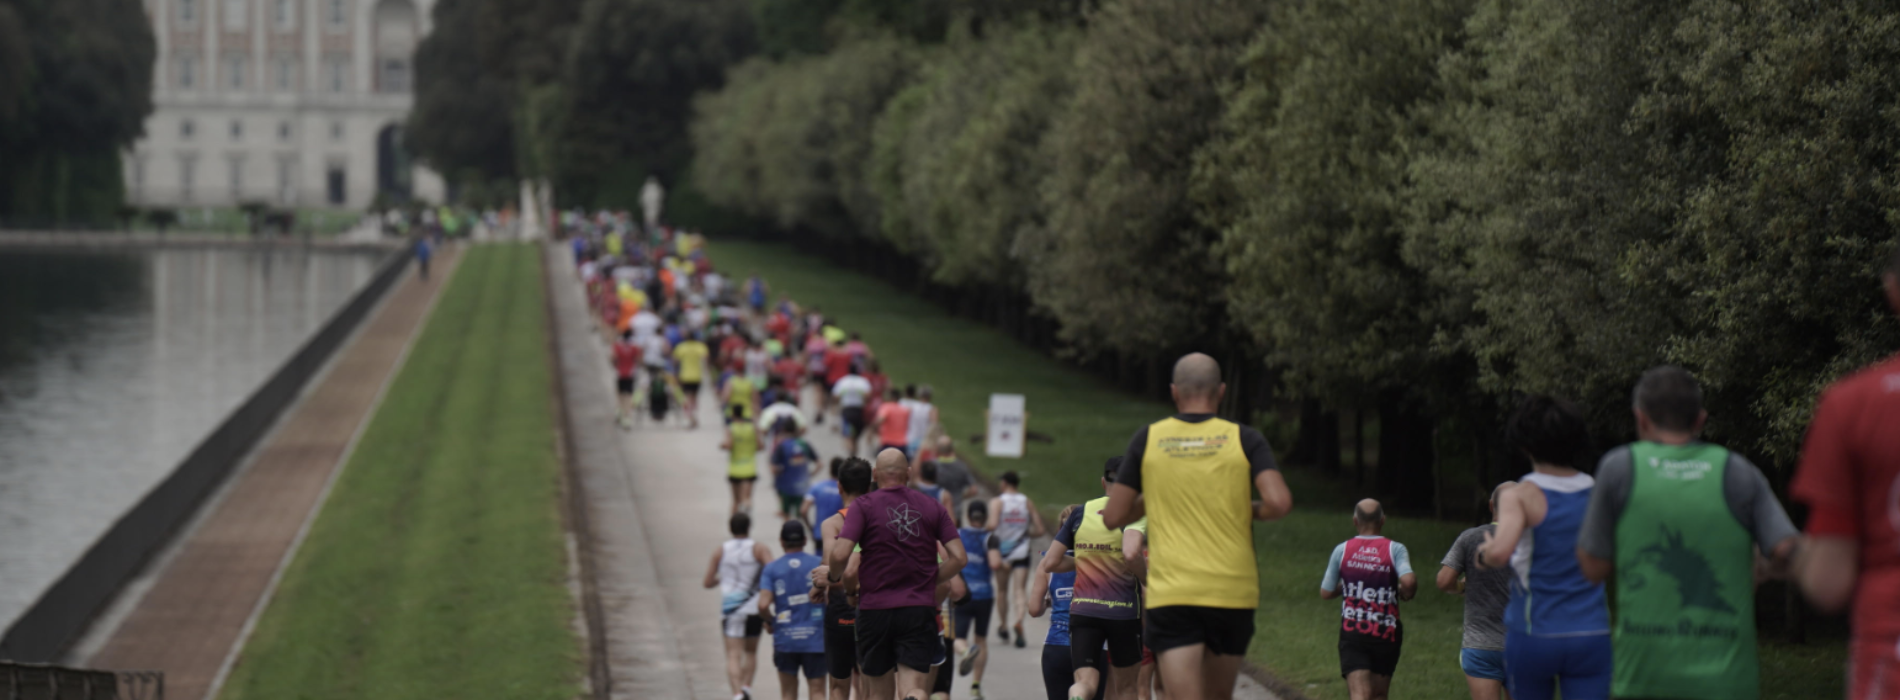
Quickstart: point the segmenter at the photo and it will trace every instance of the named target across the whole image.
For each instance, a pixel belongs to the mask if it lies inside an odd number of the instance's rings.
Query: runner
[[[736,373],[726,379],[719,391],[724,406],[729,413],[736,409],[739,415],[749,420],[751,416],[759,415],[759,385],[753,383],[752,379],[746,375]]]
[[[912,488],[941,504],[946,512],[951,512],[952,501],[949,495],[938,483],[938,464],[933,461],[923,461],[916,467],[916,478],[912,484]]]
[[[813,595],[826,600],[826,651],[831,700],[848,700],[854,688],[861,698],[864,692],[859,667],[855,635],[857,612],[859,553],[853,552],[838,584],[826,584],[828,567],[821,566],[812,573]],[[844,516],[855,501],[869,492],[873,484],[871,466],[864,460],[854,458],[842,461],[838,469],[839,490],[842,496],[842,508],[833,516],[820,520],[821,543],[827,553],[843,526]]]
[[[1600,584],[1617,571],[1613,694],[1618,697],[1664,697],[1688,700],[1753,699],[1761,694],[1754,611],[1757,545],[1769,558],[1769,572],[1783,572],[1799,536],[1759,469],[1742,456],[1697,439],[1706,417],[1698,384],[1686,370],[1667,365],[1646,371],[1634,389],[1634,406],[1638,442],[1609,451],[1601,460],[1577,546],[1584,577]]]
[[[840,407],[841,426],[842,434],[846,443],[848,456],[857,458],[859,445],[866,426],[865,404],[871,392],[870,382],[853,370],[840,378],[837,382],[826,385],[831,387],[830,395],[836,396]]]
[[[1495,487],[1489,501],[1493,523],[1464,530],[1442,560],[1436,579],[1437,588],[1447,593],[1464,596],[1463,635],[1460,662],[1473,700],[1498,700],[1509,697],[1505,694],[1503,609],[1509,596],[1509,574],[1507,569],[1482,567],[1478,562],[1479,550],[1485,538],[1495,534],[1499,497],[1517,483],[1508,480]]]
[[[642,358],[642,350],[633,340],[632,331],[620,333],[612,348],[613,364],[616,372],[617,422],[623,429],[629,429],[631,425],[636,385],[636,368],[640,365]]]
[[[756,339],[747,339],[747,345],[742,353],[746,376],[758,387],[766,386],[770,373],[771,357],[766,348],[764,343]]]
[[[814,481],[805,494],[800,509],[800,518],[820,528],[824,522],[842,509],[844,503],[838,480],[840,470],[844,462],[844,458],[834,456],[830,462],[827,478]]]
[[[958,675],[973,676],[971,690],[973,700],[983,700],[981,685],[987,665],[987,640],[995,595],[993,573],[1002,569],[1000,544],[996,537],[984,527],[987,517],[987,506],[980,502],[972,505],[969,515],[970,526],[959,529],[959,536],[969,557],[961,573],[969,593],[968,599],[958,604],[954,612],[955,635],[957,640]]]
[[[1511,567],[1510,594],[1504,617],[1507,689],[1514,700],[1551,700],[1560,686],[1563,698],[1608,698],[1611,692],[1612,656],[1608,614],[1602,586],[1585,579],[1574,551],[1595,480],[1570,466],[1589,449],[1589,435],[1579,411],[1570,403],[1542,395],[1526,398],[1505,425],[1505,443],[1530,456],[1534,471],[1500,497],[1497,529],[1481,545],[1481,563],[1487,567]]]
[[[760,576],[764,563],[771,559],[769,549],[749,538],[750,517],[743,512],[733,514],[728,522],[731,538],[714,551],[702,586],[709,589],[719,587],[721,594],[727,676],[735,700],[750,700],[750,682],[756,674],[756,652],[764,621],[759,615],[758,594]]]
[[[744,286],[747,302],[752,309],[754,313],[764,313],[769,294],[769,287],[761,277],[755,273],[749,276]]]
[[[771,468],[774,475],[774,486],[779,498],[779,513],[782,520],[798,517],[807,492],[811,488],[810,477],[813,468],[818,462],[818,457],[814,449],[792,429],[781,424],[781,429],[771,454]]]
[[[841,583],[854,547],[862,543],[862,566],[859,572],[860,608],[856,626],[859,658],[869,698],[899,697],[921,700],[925,697],[931,667],[943,661],[944,649],[939,636],[935,611],[938,585],[954,578],[967,561],[961,541],[946,511],[907,487],[909,467],[900,451],[886,450],[878,454],[875,476],[879,489],[863,497],[847,513],[839,534],[828,547],[825,567],[818,572],[829,586]]]
[[[1321,584],[1321,598],[1325,600],[1341,599],[1342,619],[1338,645],[1342,676],[1346,679],[1351,700],[1383,700],[1389,696],[1391,681],[1402,651],[1403,633],[1398,603],[1411,600],[1416,594],[1417,581],[1406,547],[1381,535],[1385,517],[1380,502],[1367,498],[1356,505],[1352,518],[1358,535],[1334,548]]]
[[[895,449],[903,453],[907,459],[915,458],[916,454],[908,448],[907,435],[910,418],[909,408],[902,403],[902,392],[894,387],[887,391],[886,399],[876,410],[875,416],[869,428],[870,433],[876,435],[880,443],[879,451],[886,449]]]
[[[760,579],[759,610],[772,634],[774,665],[778,672],[782,700],[798,700],[798,674],[802,668],[809,687],[809,699],[816,700],[825,697],[826,660],[824,652],[824,602],[814,602],[810,596],[809,573],[819,565],[819,557],[803,551],[807,538],[804,524],[786,521],[781,527],[780,543],[785,555],[764,568]]]
[[[1138,520],[1124,528],[1107,528],[1101,517],[1108,500],[1106,495],[1086,503],[1065,519],[1042,560],[1026,600],[1035,601],[1042,599],[1048,575],[1068,565],[1068,552],[1074,551],[1073,565],[1077,574],[1070,610],[1070,624],[1073,682],[1068,692],[1070,698],[1089,698],[1106,684],[1110,699],[1134,700],[1142,652],[1140,579],[1145,575],[1145,561],[1139,556],[1145,520]],[[1119,474],[1124,457],[1117,456],[1106,461],[1100,485],[1105,493]],[[1105,683],[1099,666],[1105,649],[1110,669]]]
[[[757,479],[756,456],[762,445],[759,433],[755,425],[743,419],[738,408],[734,406],[730,416],[732,420],[726,425],[726,436],[720,448],[729,452],[728,469],[728,480],[732,492],[734,513],[749,512],[753,488]]]
[[[977,488],[968,466],[957,457],[954,446],[954,440],[946,435],[936,439],[937,482],[951,497],[952,512],[956,515],[960,523],[963,522],[965,501],[977,495]]]
[[[1855,700],[1900,700],[1900,432],[1892,429],[1900,412],[1900,356],[1894,356],[1832,384],[1820,398],[1804,444],[1800,465],[1791,487],[1794,497],[1811,508],[1806,526],[1810,542],[1800,559],[1799,581],[1810,602],[1825,612],[1839,612],[1851,606],[1852,633],[1848,698]],[[1898,250],[1881,276],[1889,307],[1900,314],[1900,254]]]
[[[818,410],[816,414],[815,423],[822,425],[831,404],[831,392],[835,382],[829,381],[825,363],[827,344],[815,328],[810,328],[807,332],[804,350],[805,368],[811,382],[818,390]]]
[[[1047,590],[1044,596],[1029,600],[1029,615],[1039,618],[1045,611],[1050,613],[1050,625],[1041,659],[1042,674],[1047,700],[1072,700],[1069,691],[1074,681],[1074,672],[1070,613],[1076,575],[1074,556],[1069,556],[1062,562],[1051,567],[1060,572],[1049,574],[1046,582]],[[1062,510],[1057,521],[1066,523],[1074,512],[1081,508],[1081,504],[1070,504]],[[1101,656],[1097,670],[1104,675],[1108,671],[1106,655]],[[1092,700],[1104,700],[1106,685],[1097,689]],[[982,502],[976,502],[971,508],[973,514]]]
[[[913,398],[907,399],[909,422],[907,430],[907,440],[908,454],[921,458],[923,452],[928,445],[927,440],[938,428],[936,407],[931,403],[933,391],[929,385],[918,387],[908,387],[907,392]]]
[[[697,402],[701,385],[707,372],[706,363],[708,359],[709,351],[698,331],[694,331],[688,338],[674,347],[672,356],[678,364],[675,371],[683,395],[682,406],[688,419],[690,428],[697,428]]]
[[[1010,642],[1010,628],[1015,629],[1015,647],[1026,648],[1026,641],[1023,637],[1022,622],[1026,608],[1029,571],[1030,539],[1044,535],[1046,529],[1032,501],[1020,491],[1020,477],[1015,471],[1007,471],[999,477],[999,495],[989,501],[989,512],[996,514],[996,520],[989,527],[999,538],[1006,570],[1000,573],[996,594],[1000,622],[999,637],[1003,642]],[[1013,608],[1009,603],[1013,595],[1017,603]]]
[[[1174,367],[1171,391],[1179,414],[1141,429],[1132,438],[1103,515],[1105,527],[1121,527],[1147,516],[1152,550],[1144,639],[1156,655],[1159,673],[1171,699],[1231,697],[1240,664],[1254,633],[1253,613],[1259,598],[1258,570],[1253,547],[1253,522],[1277,520],[1292,510],[1292,498],[1265,439],[1256,430],[1214,417],[1225,391],[1218,362],[1197,352],[1181,358]],[[1251,491],[1258,488],[1262,501],[1251,501]]]

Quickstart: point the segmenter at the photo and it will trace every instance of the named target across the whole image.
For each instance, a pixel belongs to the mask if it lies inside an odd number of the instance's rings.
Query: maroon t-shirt
[[[846,514],[839,537],[857,542],[861,548],[859,574],[861,609],[887,609],[916,606],[933,607],[938,565],[937,544],[960,540],[955,525],[940,503],[906,485],[876,490],[856,500]]]

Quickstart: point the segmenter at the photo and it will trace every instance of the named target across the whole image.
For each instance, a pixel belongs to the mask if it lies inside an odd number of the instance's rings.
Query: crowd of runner
[[[759,638],[769,632],[784,700],[796,700],[801,672],[813,698],[948,699],[952,675],[972,676],[971,696],[982,699],[992,621],[1000,643],[1026,649],[1024,615],[1052,618],[1040,649],[1046,697],[1196,700],[1230,697],[1253,633],[1259,590],[1253,523],[1285,517],[1293,499],[1265,439],[1253,429],[1215,416],[1226,388],[1213,358],[1192,353],[1175,364],[1172,387],[1177,414],[1139,429],[1103,466],[1100,498],[1064,507],[1051,531],[1013,472],[1001,474],[987,500],[938,422],[930,386],[892,386],[869,345],[821,311],[772,293],[762,278],[728,279],[712,264],[703,237],[604,214],[571,231],[574,259],[612,353],[623,429],[640,422],[696,428],[695,406],[703,393],[719,401],[732,505],[730,539],[713,552],[703,584],[722,592],[728,675],[735,698],[749,699]],[[1900,359],[1837,383],[1821,400],[1792,492],[1811,508],[1808,537],[1797,531],[1760,469],[1735,452],[1699,439],[1706,419],[1697,380],[1681,367],[1659,366],[1637,378],[1631,407],[1637,441],[1608,451],[1593,465],[1578,463],[1593,452],[1581,409],[1560,397],[1526,396],[1505,423],[1504,442],[1532,464],[1522,481],[1497,484],[1489,501],[1495,522],[1465,531],[1442,559],[1434,587],[1465,599],[1461,667],[1473,700],[1634,698],[1745,699],[1761,696],[1754,618],[1755,587],[1762,579],[1795,575],[1818,607],[1855,611],[1849,700],[1900,699],[1900,427],[1886,416],[1900,406]],[[1335,548],[1321,575],[1320,597],[1341,600],[1337,656],[1352,700],[1387,698],[1404,646],[1400,607],[1419,587],[1408,548],[1383,536],[1385,509],[1369,498],[1352,509],[1353,536]],[[778,504],[780,557],[751,538],[751,498],[763,461]],[[832,419],[847,447],[825,463],[805,436]],[[1890,301],[1900,311],[1899,256],[1885,273]]]

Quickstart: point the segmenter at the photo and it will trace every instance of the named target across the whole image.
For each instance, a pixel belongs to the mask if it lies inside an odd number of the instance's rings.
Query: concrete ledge
[[[93,620],[192,516],[293,402],[309,379],[314,376],[404,271],[410,258],[404,251],[390,252],[370,281],[180,463],[170,475],[144,495],[11,625],[0,640],[0,659],[46,664],[58,660],[86,631]]]
[[[594,698],[692,698],[692,686],[680,652],[673,616],[667,604],[648,536],[635,503],[627,460],[614,425],[616,410],[601,349],[568,254],[557,245],[544,254],[563,420],[578,515],[584,519],[592,535],[581,543],[581,557],[599,609],[599,624],[590,620],[590,652],[597,655],[590,663]]]
[[[0,231],[0,249],[19,250],[68,251],[74,250],[91,251],[136,250],[159,248],[198,249],[281,249],[310,247],[331,250],[354,250],[368,252],[381,252],[404,247],[400,241],[367,242],[350,240],[339,237],[311,237],[300,235],[269,237],[184,233],[170,233],[162,235],[149,231],[127,232],[109,231]]]

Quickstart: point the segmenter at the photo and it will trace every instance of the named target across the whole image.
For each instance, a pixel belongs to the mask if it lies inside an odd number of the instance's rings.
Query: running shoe
[[[1006,643],[1010,641],[1009,632],[1007,627],[999,627],[998,634],[1001,641]]]
[[[1026,642],[1024,633],[1021,624],[1015,626],[1015,639],[1014,643],[1015,647],[1021,649],[1026,647]]]
[[[969,676],[973,671],[974,662],[983,648],[972,644],[962,655],[958,663],[958,674],[961,676]]]
[[[973,683],[970,690],[970,693],[972,700],[985,700],[981,690],[980,685]]]

